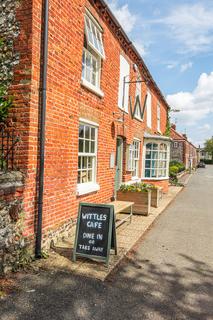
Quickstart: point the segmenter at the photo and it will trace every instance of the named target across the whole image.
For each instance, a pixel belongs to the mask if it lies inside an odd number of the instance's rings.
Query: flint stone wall
[[[24,175],[20,172],[0,172],[0,274],[4,274],[13,269],[16,264],[19,260],[20,252],[26,246],[24,237],[22,233],[22,204],[23,200],[22,198],[24,186]]]

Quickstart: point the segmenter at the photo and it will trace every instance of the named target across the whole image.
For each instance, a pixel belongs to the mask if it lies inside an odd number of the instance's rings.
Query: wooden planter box
[[[151,189],[152,193],[151,194],[151,206],[157,208],[159,205],[162,198],[163,190],[162,192],[162,187],[159,187],[155,189]]]
[[[150,211],[151,203],[151,197],[152,191],[150,190],[147,191],[149,192],[132,192],[128,191],[126,192],[118,191],[117,194],[117,200],[123,201],[127,201],[134,202],[133,208],[133,212],[134,214],[149,215]]]

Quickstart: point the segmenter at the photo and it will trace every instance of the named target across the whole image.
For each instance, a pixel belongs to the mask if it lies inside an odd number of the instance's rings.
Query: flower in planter
[[[147,186],[149,185],[142,183],[134,183],[136,184],[126,185],[124,184],[120,186],[120,191],[125,192],[148,192],[149,188]]]

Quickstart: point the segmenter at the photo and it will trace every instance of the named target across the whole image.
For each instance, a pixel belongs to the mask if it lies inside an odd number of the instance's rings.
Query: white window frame
[[[102,37],[102,33],[103,31],[101,27],[89,11],[90,10],[86,10],[85,21],[85,33],[88,45],[103,59],[105,59],[105,54]]]
[[[169,143],[165,141],[151,140],[149,141],[145,141],[144,146],[143,155],[144,153],[143,160],[143,175],[142,179],[147,180],[164,180],[169,179],[169,167],[170,151],[170,147]],[[157,149],[154,150],[152,145],[151,156],[150,158],[146,158],[147,150],[147,145],[149,144],[153,144],[157,145]],[[166,145],[166,151],[161,150],[160,147],[161,143],[162,144]],[[150,170],[150,176],[146,176],[146,170]],[[157,157],[155,158],[153,153],[152,152],[156,152],[157,153]],[[150,161],[150,168],[147,164],[146,161]],[[161,171],[162,173],[164,169],[165,174],[164,175],[160,174]],[[162,157],[163,153],[165,154],[165,157]],[[163,166],[163,162],[165,162],[165,167]],[[156,171],[156,175],[152,173]],[[155,160],[156,164],[154,162]]]
[[[147,122],[147,126],[150,128],[152,128],[152,96],[150,92],[151,91],[147,91],[147,95],[146,108]]]
[[[96,181],[97,175],[97,156],[98,134],[98,124],[86,120],[80,119],[79,126],[80,130],[80,126],[84,126],[83,137],[79,137],[79,134],[78,137],[78,142],[79,144],[79,140],[83,141],[83,151],[79,151],[79,148],[78,151],[78,167],[77,174],[78,178],[77,185],[77,195],[81,195],[99,190],[100,188]],[[86,174],[87,180],[88,178],[88,174],[90,170],[92,173],[92,177],[91,181],[88,181],[82,182],[82,173],[85,172]],[[89,138],[86,137],[85,131],[86,127],[89,127]],[[85,149],[86,145],[86,141],[88,141],[89,145],[89,152],[86,152]],[[92,139],[91,134],[91,128],[93,128],[95,134],[94,139]],[[86,157],[86,168],[83,168],[83,159],[85,159]],[[91,161],[92,159],[92,165],[90,168],[88,165],[89,161],[89,157]],[[94,142],[94,152],[91,151],[92,142]],[[79,159],[81,164],[81,168],[79,168]],[[80,179],[80,183],[79,180],[79,172],[81,172]]]
[[[105,55],[104,50],[102,38],[102,30],[101,28],[88,10],[86,10],[85,21],[85,40],[82,57],[82,69],[81,84],[91,91],[96,94],[100,97],[104,97],[104,94],[100,88],[101,68],[101,59],[105,59]],[[101,46],[102,50],[98,50],[94,43],[95,36],[89,32],[89,28],[87,24],[88,23],[91,29],[95,34],[95,35],[99,34]],[[92,75],[96,74],[95,75],[95,84],[93,81]],[[87,77],[89,69],[91,74],[89,78]],[[94,63],[92,62],[96,62],[96,68],[94,68]],[[87,61],[85,57],[90,57]],[[87,64],[88,60],[91,63]]]
[[[119,80],[118,99],[118,107],[127,113],[128,113],[129,99],[129,83],[124,83],[125,81],[129,81],[130,73],[130,66],[129,62],[125,59],[123,55],[120,55],[120,76]]]
[[[132,175],[133,173],[132,179],[137,179],[139,178],[140,162],[140,140],[135,138],[134,137],[133,144],[133,149],[134,147],[133,154],[133,170]]]
[[[131,172],[133,172],[133,168],[134,154],[134,148],[133,144],[127,144],[126,147],[126,171]]]
[[[83,48],[82,70],[82,79],[89,83],[93,86],[97,88],[100,88],[100,59],[94,55],[88,50],[85,48]],[[93,74],[95,74],[95,83],[93,83],[93,79],[92,78]],[[90,79],[88,79],[87,75],[90,71]],[[94,63],[96,63],[96,70],[94,70]],[[88,67],[87,62],[89,60],[90,60],[90,64]]]
[[[161,108],[160,104],[157,104],[157,131],[161,133]]]

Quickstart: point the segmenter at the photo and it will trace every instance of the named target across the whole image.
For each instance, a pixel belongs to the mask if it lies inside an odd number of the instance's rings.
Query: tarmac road
[[[116,272],[104,283],[94,280],[72,275],[59,271],[52,274],[43,272],[38,275],[32,274],[20,275],[19,279],[21,286],[21,290],[5,300],[0,300],[0,320],[7,320],[63,320],[123,320],[174,319],[213,320],[213,166],[209,166],[205,169],[199,169],[192,177],[187,186],[165,212],[161,216],[140,244],[134,254],[128,257]]]

